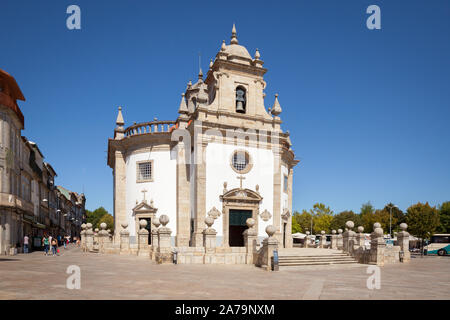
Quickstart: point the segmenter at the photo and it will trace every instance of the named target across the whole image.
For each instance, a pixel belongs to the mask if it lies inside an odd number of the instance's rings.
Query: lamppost
[[[392,205],[394,204],[386,206],[390,208],[390,220],[389,233],[391,238],[393,238],[392,233],[392,208],[398,208],[398,206],[396,205]]]

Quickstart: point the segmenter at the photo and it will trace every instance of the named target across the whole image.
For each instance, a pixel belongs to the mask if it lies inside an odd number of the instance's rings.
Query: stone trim
[[[245,174],[251,171],[251,170],[253,166],[253,159],[248,151],[244,149],[237,149],[233,151],[230,157],[230,162],[229,160],[230,166],[233,170],[234,171],[239,174]],[[233,159],[235,154],[240,152],[244,152],[247,159],[248,156],[248,163],[246,167],[242,170],[237,170],[233,165]]]

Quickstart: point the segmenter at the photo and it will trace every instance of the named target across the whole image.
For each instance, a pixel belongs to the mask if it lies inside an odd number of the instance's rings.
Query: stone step
[[[332,253],[334,254],[318,255],[283,255],[279,256],[279,267],[286,266],[291,266],[314,265],[321,265],[344,264],[357,264],[357,262],[354,258],[343,253]]]
[[[279,259],[283,259],[300,258],[315,258],[319,259],[323,258],[327,259],[332,258],[336,258],[351,257],[345,254],[341,254],[343,255],[319,255],[321,256],[315,255],[295,255],[297,256],[291,255],[279,255]]]
[[[349,264],[357,264],[357,262],[355,261],[313,261],[311,262],[300,262],[284,263],[280,263],[279,266],[281,267],[294,266],[313,265],[327,265],[344,264],[348,265]]]

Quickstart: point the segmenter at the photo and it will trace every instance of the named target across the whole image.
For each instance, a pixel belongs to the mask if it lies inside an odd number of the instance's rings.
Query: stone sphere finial
[[[364,231],[364,227],[362,226],[358,226],[358,229],[357,229],[359,233],[362,233]]]
[[[155,227],[158,228],[160,225],[161,224],[159,218],[156,217],[152,219],[152,222]]]
[[[166,215],[164,214],[160,216],[159,219],[160,222],[163,226],[164,227],[168,224],[169,220],[169,217]]]
[[[209,227],[207,228],[211,228],[211,226],[212,226],[214,222],[214,218],[211,217],[211,216],[207,216],[209,217],[206,217],[204,221],[205,221],[205,224]]]
[[[255,224],[255,220],[253,218],[249,218],[246,220],[246,224],[248,228],[252,228]]]
[[[128,222],[122,222],[121,225],[123,229],[126,229],[128,226]]]
[[[95,229],[96,234],[99,230],[98,228],[95,228]]]
[[[343,233],[343,230],[342,229],[338,229],[338,233],[341,234]]]
[[[406,230],[408,226],[406,223],[401,223],[400,225],[400,229],[403,231],[407,231]]]
[[[381,224],[378,222],[376,222],[376,224],[375,222],[373,226],[374,230],[377,228],[381,228]]]
[[[306,231],[306,235],[310,235],[310,231]]]
[[[332,234],[336,234],[336,230],[332,230]]]
[[[139,222],[139,224],[142,230],[143,229],[147,226],[147,221],[145,219],[141,219]]]
[[[383,234],[383,229],[379,227],[376,227],[374,231],[377,236],[382,236]]]
[[[269,237],[271,237],[275,234],[276,230],[276,228],[272,225],[270,225],[265,228],[265,232],[267,233]]]
[[[100,228],[103,230],[105,230],[107,226],[107,224],[103,222],[100,224]]]
[[[354,222],[352,221],[348,221],[346,222],[346,226],[350,231],[354,226]]]
[[[89,230],[90,229],[92,228],[92,223],[87,223],[86,226]]]
[[[84,231],[86,228],[86,224],[83,223],[81,226],[81,227]]]
[[[325,233],[324,229],[323,231],[322,229],[321,234],[324,235]]]
[[[111,233],[111,230],[109,229],[105,230],[109,233]]]

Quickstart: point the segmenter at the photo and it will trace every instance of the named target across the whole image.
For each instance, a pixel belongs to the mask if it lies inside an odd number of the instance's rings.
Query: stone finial
[[[408,227],[406,223],[402,223],[400,224],[400,228],[402,231],[406,231],[407,227]]]
[[[86,228],[86,224],[83,223],[81,226],[81,227],[84,231]]]
[[[354,222],[352,221],[348,221],[346,222],[346,226],[350,231],[354,226]]]
[[[126,229],[128,226],[128,222],[122,222],[121,225],[123,229]]]
[[[95,232],[98,233],[99,231],[99,229],[97,228],[95,228]]]
[[[141,219],[139,222],[139,224],[141,229],[145,229],[145,228],[147,225],[147,221],[145,219]]]
[[[258,183],[255,187],[256,192],[259,193],[259,186]]]
[[[156,217],[152,219],[152,224],[157,228],[159,227],[161,223],[160,222],[159,218]]]
[[[233,44],[238,44],[236,29],[235,25],[233,22],[232,34],[230,43]]]
[[[325,233],[324,229],[323,231],[322,229],[321,234],[324,235]]]
[[[379,228],[381,228],[381,224],[379,222],[375,222],[377,223],[374,223],[373,227],[374,229]]]
[[[276,227],[272,225],[270,225],[265,228],[265,232],[267,233],[269,237],[271,237],[275,234],[276,230]]]
[[[364,227],[362,226],[358,226],[357,230],[358,230],[359,233],[362,233],[364,231]]]
[[[208,228],[212,228],[210,227],[212,226],[214,222],[214,218],[210,216],[207,216],[204,221],[205,223],[208,227]]]
[[[100,228],[103,230],[105,230],[107,226],[107,224],[103,222],[100,224]]]
[[[109,235],[111,232],[111,231],[112,230],[108,229],[106,230]]]
[[[343,233],[343,230],[342,229],[338,229],[338,233],[341,234]]]
[[[169,221],[169,217],[168,216],[163,214],[163,216],[162,214],[159,218],[160,223],[163,225],[164,228],[168,223]]]
[[[116,125],[118,126],[122,126],[124,125],[124,121],[122,113],[122,107],[119,106],[118,109],[118,113],[116,121]]]
[[[259,60],[260,56],[260,52],[259,52],[258,48],[256,48],[255,57],[254,55],[255,59],[255,60]]]
[[[188,113],[188,109],[186,104],[185,95],[186,94],[182,93],[182,96],[179,108],[178,113]]]
[[[310,231],[306,231],[306,235],[310,235]]]
[[[221,214],[221,212],[216,208],[214,207],[206,214],[210,217],[214,219],[217,219]]]
[[[249,218],[246,220],[246,224],[249,229],[253,227],[255,224],[255,220],[253,218]]]
[[[92,228],[92,223],[87,223],[86,226],[89,230],[90,229]]]
[[[226,50],[226,46],[225,41],[224,39],[221,46],[221,51],[225,51]]]
[[[281,114],[282,110],[278,100],[278,94],[275,94],[275,99],[273,107],[272,106],[271,111],[272,115],[277,116],[280,114]]]
[[[375,227],[374,233],[378,236],[383,236],[383,229],[379,227],[377,227],[376,229]]]
[[[332,233],[333,235],[336,234],[336,230],[332,230]]]
[[[199,71],[198,78],[199,80],[203,80],[203,73],[201,68],[200,66]]]
[[[210,59],[209,68],[212,69],[213,65],[213,61],[214,60]]]

